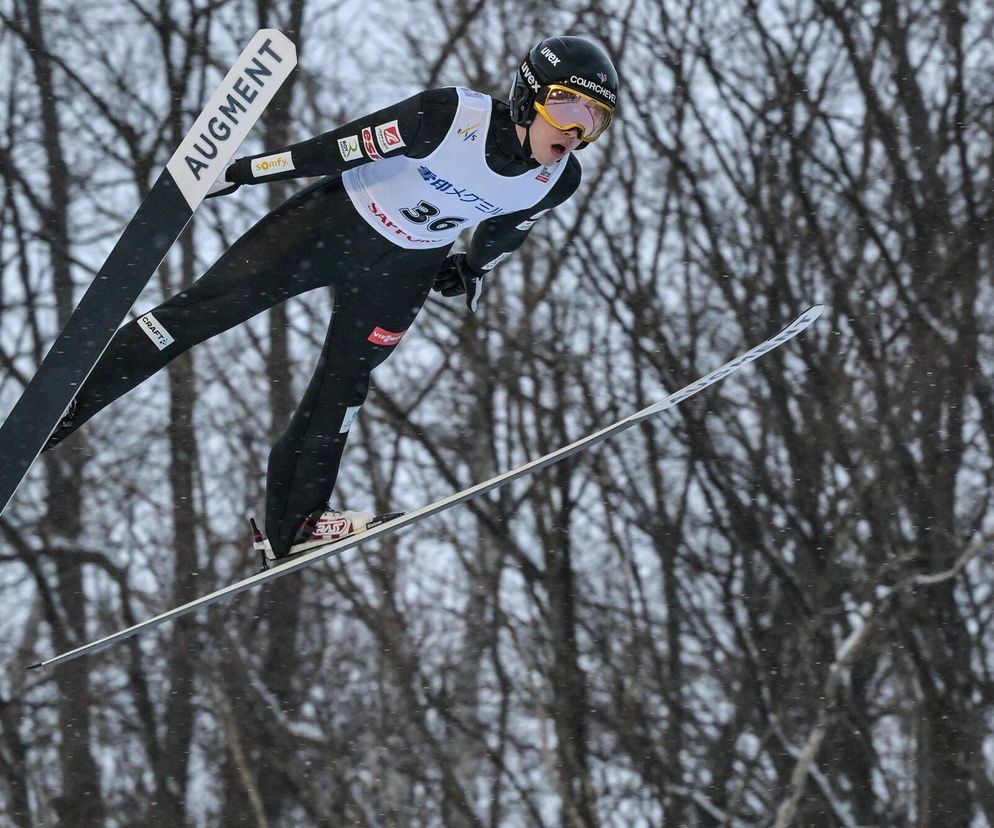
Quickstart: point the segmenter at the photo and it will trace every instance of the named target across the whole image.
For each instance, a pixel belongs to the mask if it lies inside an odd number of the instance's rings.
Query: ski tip
[[[795,334],[807,328],[821,316],[824,311],[826,306],[823,304],[815,304],[808,308],[795,319],[785,330],[791,331]]]

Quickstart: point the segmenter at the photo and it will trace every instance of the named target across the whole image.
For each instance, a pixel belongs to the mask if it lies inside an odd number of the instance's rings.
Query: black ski
[[[62,330],[0,429],[0,514],[4,510],[67,408],[154,272],[193,215],[214,181],[220,176],[244,138],[296,64],[295,46],[279,30],[260,29],[239,57],[147,195]]]

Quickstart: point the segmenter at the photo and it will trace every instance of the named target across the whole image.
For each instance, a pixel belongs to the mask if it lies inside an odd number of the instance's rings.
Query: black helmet
[[[509,102],[512,122],[526,127],[531,124],[537,114],[533,104],[541,89],[551,84],[558,84],[583,93],[613,111],[617,105],[619,82],[617,72],[612,62],[600,46],[582,37],[565,36],[546,38],[532,48],[520,65],[513,78]]]

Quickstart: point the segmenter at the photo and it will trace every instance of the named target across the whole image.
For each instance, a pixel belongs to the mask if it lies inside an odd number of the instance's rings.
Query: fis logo
[[[547,167],[543,167],[535,177],[535,181],[536,180],[542,183],[548,183],[550,179],[551,174],[551,170]]]
[[[481,125],[479,124],[473,124],[459,129],[457,133],[465,141],[476,141],[478,130]]]

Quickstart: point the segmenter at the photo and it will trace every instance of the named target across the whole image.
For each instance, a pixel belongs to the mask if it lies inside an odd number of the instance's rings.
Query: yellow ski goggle
[[[540,91],[534,105],[536,109],[548,123],[560,130],[567,131],[579,128],[581,141],[592,142],[602,135],[611,124],[614,111],[606,105],[578,91],[559,85],[549,85]]]

